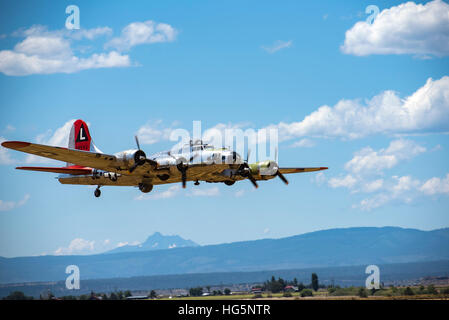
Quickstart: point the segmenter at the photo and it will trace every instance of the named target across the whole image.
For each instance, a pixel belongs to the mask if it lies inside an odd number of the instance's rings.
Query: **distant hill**
[[[267,239],[215,245],[120,253],[83,256],[44,256],[34,257],[0,258],[0,283],[11,283],[64,280],[66,276],[65,271],[66,266],[73,264],[80,268],[81,279],[92,279],[157,275],[215,272],[248,271],[324,267],[433,261],[449,259],[449,228],[431,231],[424,231],[394,227],[375,228],[371,227],[335,229],[314,232],[280,239]]]
[[[165,236],[158,232],[156,232],[147,238],[146,241],[141,244],[137,245],[127,245],[120,247],[114,249],[107,252],[108,254],[112,253],[131,252],[136,252],[154,250],[159,250],[176,248],[189,247],[195,247],[199,245],[190,240],[186,240],[181,237],[177,235],[169,236]]]

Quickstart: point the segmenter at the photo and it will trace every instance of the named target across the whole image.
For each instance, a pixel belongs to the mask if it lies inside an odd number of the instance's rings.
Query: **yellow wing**
[[[3,147],[27,153],[52,159],[72,163],[81,166],[89,167],[109,171],[113,171],[119,168],[119,164],[115,156],[106,154],[59,147],[50,146],[18,141],[8,141],[1,144]]]
[[[329,168],[327,167],[309,167],[307,168],[279,168],[279,172],[282,174],[300,173],[303,172],[310,172],[317,171],[326,170]]]

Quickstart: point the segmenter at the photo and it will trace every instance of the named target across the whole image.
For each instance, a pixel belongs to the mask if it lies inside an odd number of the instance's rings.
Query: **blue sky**
[[[147,155],[173,146],[164,133],[173,128],[191,129],[193,120],[201,120],[203,129],[220,126],[254,128],[277,127],[281,138],[279,160],[281,166],[329,166],[324,174],[311,173],[288,176],[290,183],[287,187],[278,179],[262,183],[256,191],[247,180],[232,186],[202,183],[199,187],[156,186],[147,200],[140,200],[137,188],[105,187],[100,199],[94,198],[92,187],[60,185],[52,174],[21,172],[13,169],[19,165],[46,165],[33,158],[3,148],[0,152],[0,257],[64,253],[97,253],[124,243],[142,242],[150,233],[177,234],[203,245],[271,237],[276,238],[328,228],[360,226],[397,226],[430,230],[449,226],[449,181],[447,164],[449,157],[449,71],[448,4],[440,1],[403,4],[399,1],[314,2],[228,1],[221,3],[209,1],[134,1],[130,4],[108,1],[21,1],[1,3],[0,15],[0,139],[39,142],[64,145],[64,126],[69,120],[81,118],[90,124],[90,132],[97,146],[104,152],[113,153],[134,147],[133,135],[140,133],[142,147]],[[65,30],[66,6],[76,4],[80,10],[80,30]],[[366,21],[365,7],[376,4],[381,11],[371,26]]]

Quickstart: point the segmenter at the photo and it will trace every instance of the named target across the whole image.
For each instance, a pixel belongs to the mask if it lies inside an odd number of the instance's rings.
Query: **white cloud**
[[[30,196],[29,194],[26,194],[22,200],[16,202],[12,201],[6,201],[0,200],[0,211],[9,211],[22,206],[29,200]]]
[[[363,192],[370,193],[380,190],[383,187],[384,181],[383,179],[377,179],[377,180],[366,182],[362,187]]]
[[[67,36],[68,36],[74,39],[80,39],[85,38],[91,40],[92,40],[100,36],[108,36],[112,35],[113,32],[111,28],[107,27],[96,27],[98,28],[88,29],[74,29],[69,31],[67,30],[66,32]]]
[[[294,148],[299,147],[304,147],[309,148],[315,146],[315,145],[314,141],[311,140],[306,138],[300,139],[302,140],[297,141],[290,146]]]
[[[144,22],[133,22],[124,27],[121,33],[121,36],[112,39],[104,46],[107,48],[111,47],[120,50],[128,50],[136,45],[145,44],[149,44],[167,42],[173,42],[176,38],[177,30],[168,24],[163,23],[159,23],[149,20]]]
[[[321,171],[311,176],[311,182],[318,184],[316,185],[321,185],[326,182],[326,176],[324,172],[322,171]]]
[[[374,176],[379,175],[383,175],[386,169],[390,169],[399,164],[401,161],[408,160],[426,151],[426,149],[412,140],[398,139],[390,142],[387,148],[376,151],[370,147],[366,147],[361,150],[356,152],[353,158],[345,164],[345,170],[350,173],[343,177],[336,177],[329,179],[328,183],[330,187],[335,188],[342,187],[350,189],[354,193],[361,192],[370,193],[378,191],[385,186],[384,179],[369,180]]]
[[[173,129],[172,127],[175,123],[168,127],[162,127],[162,120],[150,122],[140,127],[137,132],[137,136],[139,137],[139,142],[143,144],[153,144],[159,142],[163,140],[169,140],[171,133]]]
[[[210,187],[205,189],[201,189],[195,188],[190,190],[189,196],[207,196],[205,197],[217,196],[219,195],[219,191],[218,187],[214,187],[210,188]]]
[[[397,165],[402,160],[409,159],[427,150],[423,147],[410,140],[399,139],[391,142],[388,148],[376,151],[369,147],[367,147],[357,152],[351,160],[345,164],[345,169],[356,174],[365,174],[371,172],[381,173],[385,169],[389,169]]]
[[[274,44],[268,47],[262,46],[263,49],[267,52],[271,54],[272,54],[280,50],[291,47],[293,43],[293,41],[292,40],[288,41],[284,41],[278,40],[274,42]]]
[[[122,55],[116,51],[112,51],[105,53],[95,53],[86,57],[82,57],[76,56],[71,47],[71,39],[80,39],[84,37],[88,39],[92,39],[101,34],[110,33],[110,29],[106,27],[86,30],[76,33],[67,33],[67,31],[48,31],[44,26],[34,26],[24,31],[16,32],[17,36],[25,36],[25,39],[15,45],[14,50],[0,50],[0,72],[10,76],[22,76],[34,74],[73,73],[80,71],[90,69],[118,67],[125,67],[130,66],[130,60],[128,55]]]
[[[415,199],[421,198],[427,195],[449,195],[449,174],[444,178],[435,177],[423,182],[409,175],[403,176],[398,176],[394,175],[386,178],[376,178],[376,176],[383,175],[386,169],[390,169],[397,165],[402,161],[411,159],[427,150],[412,140],[398,139],[390,142],[387,148],[376,151],[368,147],[356,152],[354,157],[345,164],[345,170],[350,172],[344,176],[334,177],[327,181],[328,185],[333,188],[345,188],[351,191],[351,193],[358,193],[373,194],[367,198],[363,199],[352,207],[367,211],[372,210],[391,203],[404,204],[412,203]]]
[[[119,242],[116,246],[116,248],[119,248],[125,246],[136,246],[141,245],[141,242],[137,241],[131,242],[124,241],[126,242]]]
[[[136,197],[135,200],[149,200],[154,199],[152,200],[159,199],[166,199],[171,198],[177,195],[179,192],[181,188],[178,184],[169,187],[167,190],[163,191],[156,191],[154,189],[151,193],[147,194],[142,194]]]
[[[185,193],[180,193],[182,189],[181,186],[181,182],[170,186],[167,190],[163,191],[157,191],[153,190],[150,194],[142,194],[136,197],[135,196],[135,200],[146,200],[167,199],[172,198],[180,194],[184,194]],[[216,196],[220,195],[218,187],[211,187],[213,188],[201,189],[196,188],[192,188],[184,195],[191,197],[205,197]]]
[[[354,139],[377,134],[422,133],[449,132],[449,77],[445,76],[438,80],[428,79],[425,85],[406,98],[402,99],[393,91],[385,91],[362,104],[357,100],[340,100],[334,107],[322,106],[299,122],[286,123],[282,122],[274,126],[279,129],[279,141],[307,136],[322,137],[335,137],[345,139]]]
[[[413,2],[407,2],[381,11],[372,24],[365,21],[358,22],[350,29],[346,33],[344,43],[340,48],[344,53],[360,56],[364,56],[372,54],[412,54],[422,56],[445,56],[449,55],[449,5],[442,1],[437,0],[422,4],[416,4]]]
[[[235,197],[241,197],[245,194],[245,190],[239,190],[235,192]]]
[[[118,245],[113,245],[110,239],[101,240],[97,241],[93,240],[89,240],[81,238],[76,238],[70,241],[68,247],[60,247],[52,253],[55,255],[77,255],[96,254],[110,250],[114,248],[129,244],[131,243],[126,242],[116,244]]]
[[[449,194],[449,174],[447,174],[445,178],[442,178],[434,177],[424,182],[422,186],[420,187],[420,191],[428,195],[447,194]]]
[[[346,176],[338,178],[332,178],[328,180],[329,186],[331,186],[333,188],[345,187],[346,188],[353,188],[357,182],[357,181],[352,175],[348,174]]]
[[[393,176],[391,181],[388,182],[380,193],[374,195],[374,196],[364,199],[357,205],[353,205],[354,208],[360,208],[361,210],[368,211],[385,205],[392,202],[410,204],[417,197],[422,196],[419,191],[421,183],[418,179],[414,179],[413,177],[409,176],[404,176],[400,177],[396,176]],[[383,180],[382,183],[384,185]]]
[[[65,123],[62,127],[60,127],[54,131],[50,129],[46,132],[38,135],[36,138],[36,143],[53,146],[66,147],[68,146],[68,143],[70,131],[75,119],[71,119]],[[61,163],[50,159],[33,155],[27,155],[25,161],[28,163]]]
[[[95,241],[91,241],[80,238],[74,238],[70,243],[68,247],[60,247],[53,253],[56,255],[63,255],[82,254],[86,254],[93,253],[95,249]]]
[[[17,129],[13,126],[9,124],[8,124],[5,129],[5,130],[9,132],[14,131]]]
[[[0,164],[3,165],[9,165],[15,163],[10,154],[10,151],[2,146],[0,146]],[[0,144],[8,140],[3,137],[0,136]]]

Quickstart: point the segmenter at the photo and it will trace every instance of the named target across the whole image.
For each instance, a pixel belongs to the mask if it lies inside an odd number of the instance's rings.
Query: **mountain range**
[[[64,280],[67,276],[64,271],[68,265],[78,265],[81,279],[97,279],[140,276],[216,272],[249,271],[328,267],[361,265],[449,260],[449,228],[430,231],[392,227],[362,227],[355,228],[333,229],[318,231],[280,239],[267,239],[202,246],[178,247],[169,249],[111,253],[83,256],[48,256],[5,258],[0,258],[0,283],[14,283]]]

